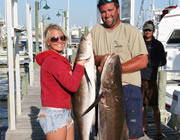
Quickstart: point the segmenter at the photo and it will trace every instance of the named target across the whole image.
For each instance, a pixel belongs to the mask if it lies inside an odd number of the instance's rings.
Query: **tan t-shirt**
[[[135,57],[142,54],[148,54],[144,40],[140,31],[134,27],[129,24],[125,23],[120,23],[116,29],[112,30],[108,30],[103,27],[103,26],[99,24],[94,27],[91,31],[92,40],[94,52],[95,55],[101,55],[110,54],[114,53],[119,55],[120,59],[120,60],[122,64]],[[140,71],[137,71],[137,72],[122,74],[122,82],[124,83],[140,86],[141,82],[140,73]]]

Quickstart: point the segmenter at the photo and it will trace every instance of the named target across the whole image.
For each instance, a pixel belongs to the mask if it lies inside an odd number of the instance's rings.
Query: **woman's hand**
[[[76,62],[74,63],[84,66],[84,64],[88,62],[90,59],[89,57],[89,59],[81,60],[76,60]]]

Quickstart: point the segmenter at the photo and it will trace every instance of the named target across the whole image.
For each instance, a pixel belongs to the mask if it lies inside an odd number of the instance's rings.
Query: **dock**
[[[143,135],[145,136],[139,139],[140,140],[157,140],[155,139],[156,137],[156,131],[157,133],[156,128],[155,121],[154,121],[152,112],[148,112],[147,121],[147,130],[148,130],[146,134]],[[175,131],[175,130],[171,128],[167,125],[165,124],[161,124],[161,131],[164,137],[164,139],[162,140],[180,140],[180,134]]]
[[[8,129],[5,136],[5,140],[45,140],[45,136],[37,120],[37,116],[41,105],[40,94],[40,72],[39,68],[36,68],[34,74],[34,79],[33,86],[29,86],[28,89],[28,93],[22,97],[22,115],[16,117],[16,130],[12,130]],[[154,140],[155,138],[156,133],[156,129],[153,117],[152,118],[152,113],[149,113],[148,116],[147,120],[148,122],[148,133],[143,137],[138,140]],[[179,134],[174,130],[167,125],[163,124],[161,124],[161,126],[162,132],[165,137],[163,140],[180,140],[180,134]],[[75,131],[75,140],[79,140],[77,138],[77,134]]]
[[[37,116],[40,108],[41,107],[40,92],[40,73],[38,67],[35,71],[34,76],[34,80],[33,85],[28,87],[28,93],[22,97],[22,112],[21,116],[17,116],[16,119],[16,130],[12,130],[8,129],[6,133],[5,140],[45,140],[45,136],[37,120]]]

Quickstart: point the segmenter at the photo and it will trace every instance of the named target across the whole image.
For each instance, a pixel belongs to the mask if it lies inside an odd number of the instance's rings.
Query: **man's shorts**
[[[142,129],[142,110],[143,100],[141,92],[140,87],[129,84],[128,85],[124,85],[123,87],[124,103],[126,115],[126,119],[129,131],[129,138],[138,138],[143,136],[144,135]]]
[[[158,89],[156,80],[142,80],[142,84],[141,88],[143,99],[143,104],[146,105],[154,106],[158,106]]]
[[[40,111],[38,115],[38,120],[40,124],[40,125],[43,130],[45,134],[49,132],[54,132],[59,128],[63,128],[61,127],[67,126],[68,128],[68,122],[72,122],[69,126],[69,128],[72,123],[73,125],[73,121],[71,117],[71,110],[58,108],[42,107],[40,110]]]

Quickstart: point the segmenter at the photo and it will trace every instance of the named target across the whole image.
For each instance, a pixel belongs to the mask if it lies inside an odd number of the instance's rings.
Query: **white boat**
[[[165,67],[163,67],[163,70],[167,71],[167,77],[166,96],[166,106],[170,107],[172,103],[173,99],[173,95],[174,91],[179,91],[180,93],[180,7],[176,6],[169,6],[163,10],[162,18],[159,23],[158,28],[158,32],[157,39],[161,41],[163,44],[167,53],[167,63]]]
[[[171,112],[171,118],[169,122],[169,126],[180,132],[180,82],[180,6],[170,6],[166,8],[165,8],[162,13],[160,23],[159,21],[157,32],[157,39],[162,42],[167,53],[167,64],[162,69],[167,72],[166,87],[166,109]]]

